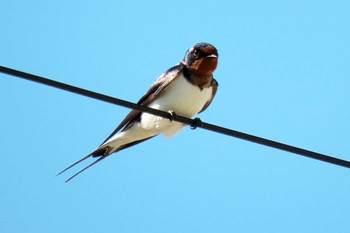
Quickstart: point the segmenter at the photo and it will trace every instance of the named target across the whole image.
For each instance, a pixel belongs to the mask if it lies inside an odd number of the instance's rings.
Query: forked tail
[[[81,162],[90,157],[99,157],[99,158],[79,171],[65,181],[66,182],[70,181],[72,179],[90,167],[99,162],[110,155],[110,147],[106,146],[108,147],[102,147],[98,148],[86,156],[72,164],[57,174],[57,176],[63,173]]]

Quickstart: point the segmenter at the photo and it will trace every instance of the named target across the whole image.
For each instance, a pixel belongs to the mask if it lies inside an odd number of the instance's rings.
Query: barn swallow
[[[213,45],[206,43],[198,43],[188,49],[183,60],[163,73],[153,84],[137,103],[152,108],[171,112],[175,114],[190,118],[194,115],[203,111],[210,105],[218,89],[218,83],[213,77],[213,73],[217,66],[218,60],[218,54],[217,50]],[[182,123],[177,122],[147,113],[136,110],[132,110],[103,143],[89,154],[63,170],[58,175],[71,168],[89,157],[99,158],[69,178],[67,182],[88,168],[114,153],[142,142],[160,134],[162,134],[168,137],[173,135],[183,127]]]

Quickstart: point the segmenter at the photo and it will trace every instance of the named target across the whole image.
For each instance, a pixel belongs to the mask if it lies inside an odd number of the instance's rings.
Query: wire
[[[168,112],[163,111],[136,104],[131,102],[105,95],[95,92],[70,85],[49,79],[20,71],[5,67],[0,66],[0,72],[13,76],[25,79],[71,92],[106,102],[141,111],[186,124],[191,126],[192,130],[198,127],[200,128],[238,138],[270,147],[282,150],[315,159],[326,162],[345,167],[350,168],[350,161],[348,161],[312,151],[300,148],[275,141],[252,135],[226,128],[201,121],[199,118],[191,119]]]

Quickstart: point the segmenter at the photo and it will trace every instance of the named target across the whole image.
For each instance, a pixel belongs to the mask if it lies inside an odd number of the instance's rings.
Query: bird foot
[[[176,111],[170,110],[167,112],[170,114],[169,121],[172,122],[176,119],[177,116],[175,112]]]
[[[200,118],[195,118],[194,117],[193,122],[190,126],[192,130],[197,129],[195,128],[200,127],[204,124],[203,123]]]

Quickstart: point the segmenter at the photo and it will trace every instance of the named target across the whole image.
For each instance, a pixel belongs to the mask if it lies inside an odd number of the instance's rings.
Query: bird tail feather
[[[82,172],[93,165],[97,163],[111,154],[110,151],[110,147],[106,146],[104,147],[100,147],[96,149],[84,157],[72,164],[67,167],[57,174],[57,176],[61,174],[78,164],[90,157],[101,157],[92,163],[88,165],[76,173],[64,182],[68,182],[69,181]]]

